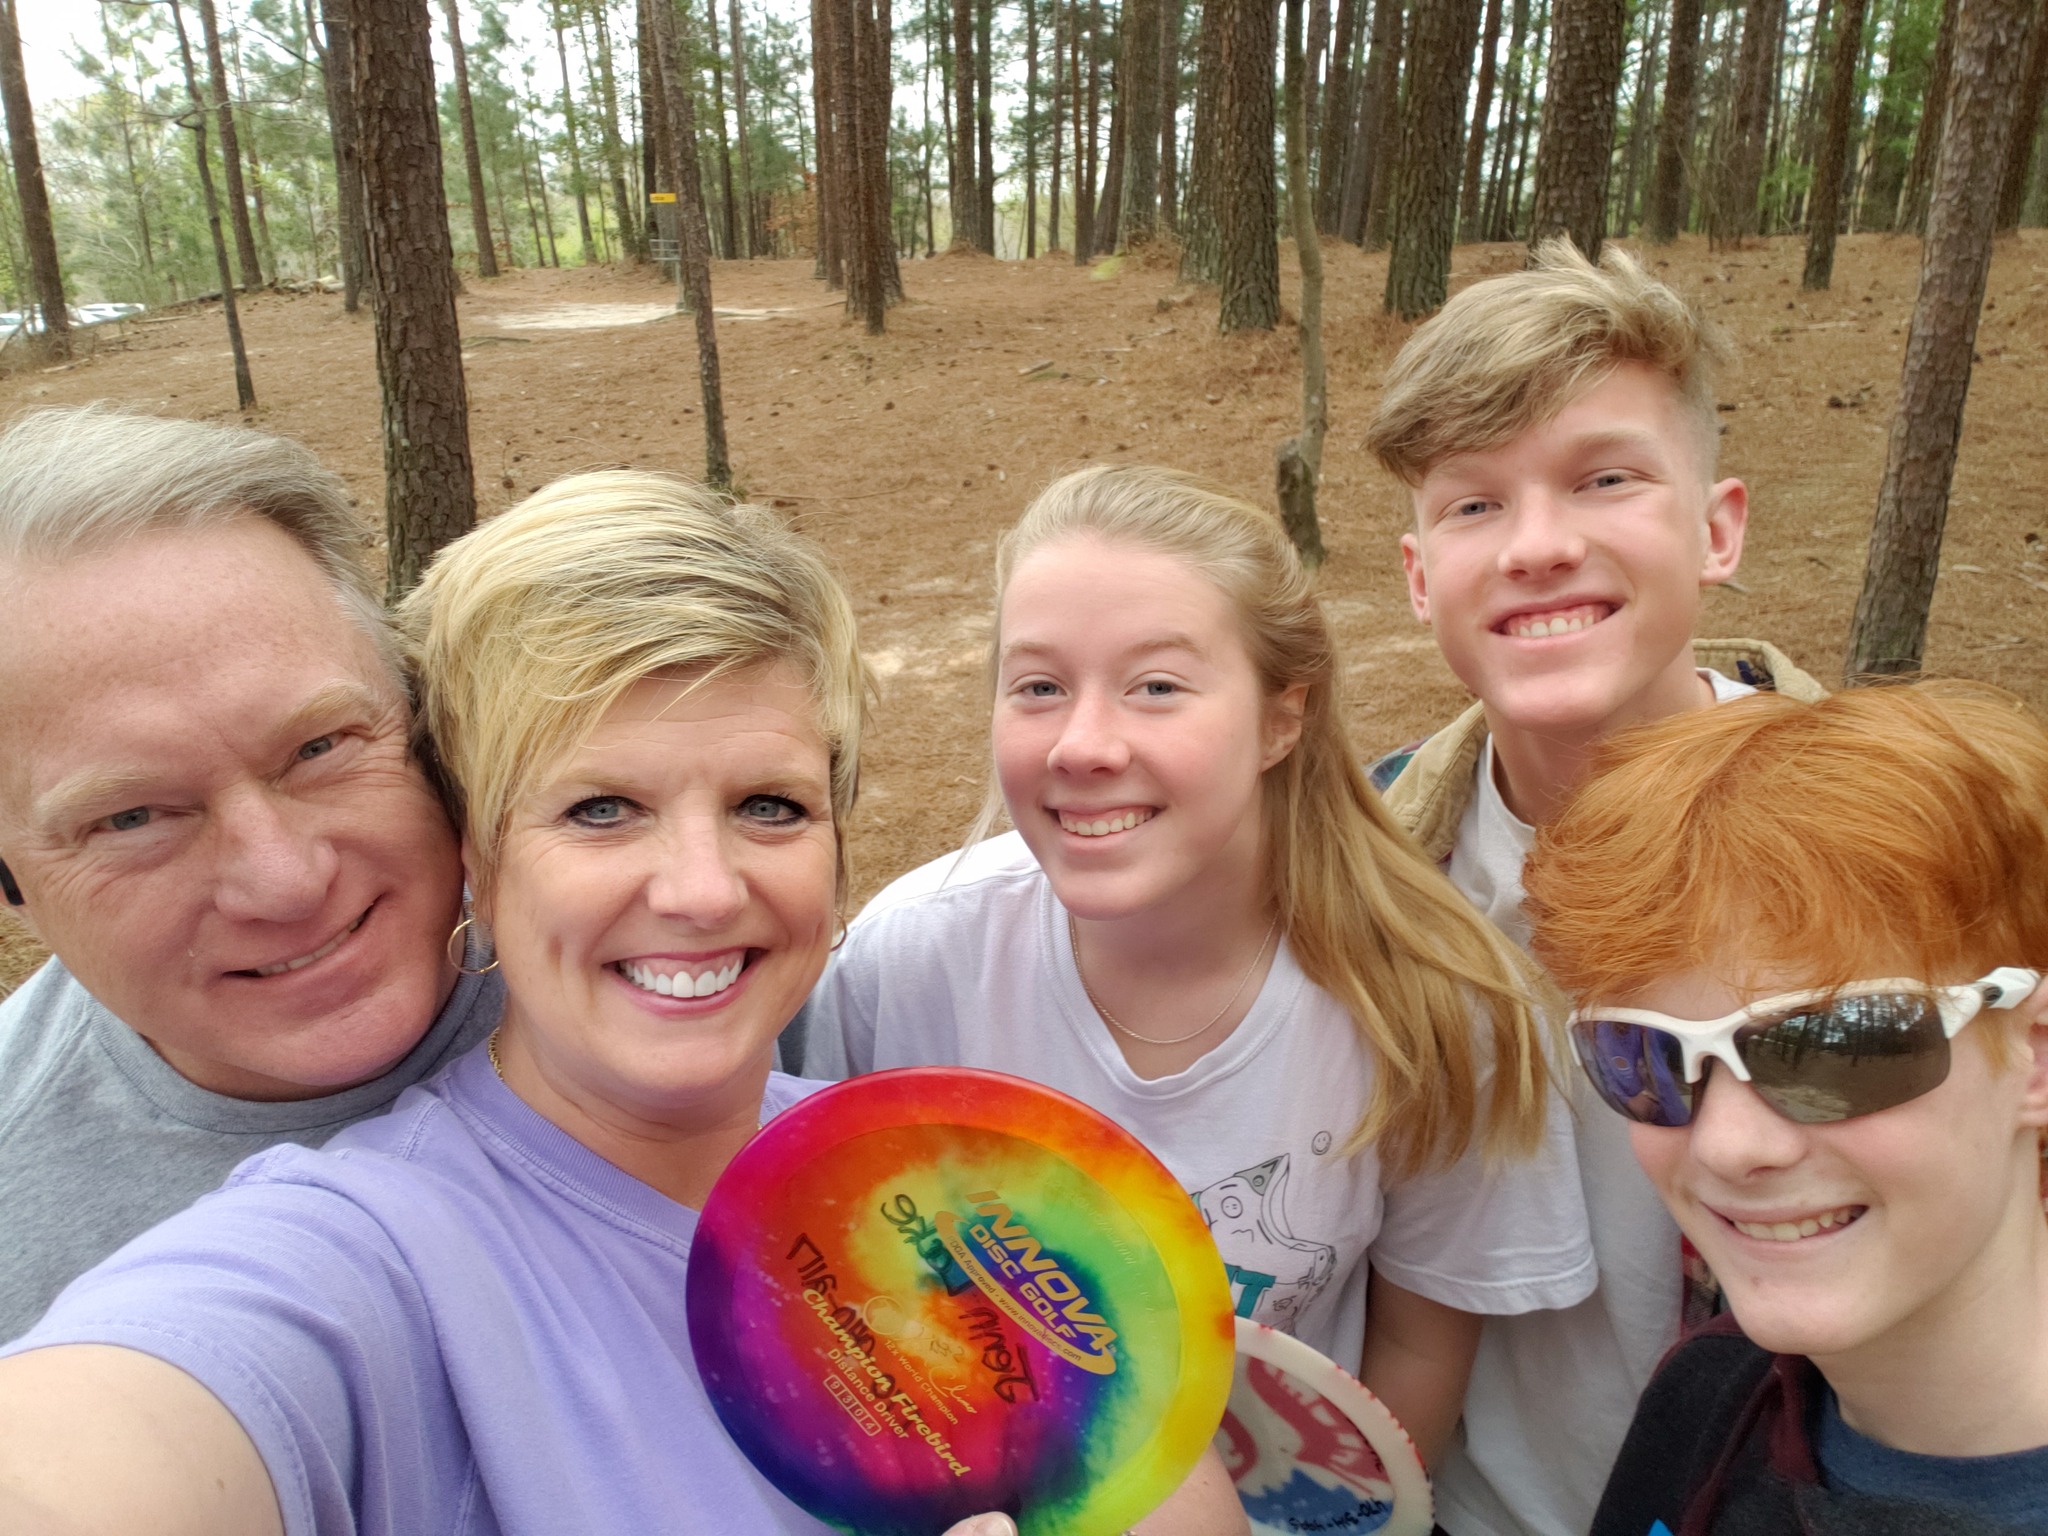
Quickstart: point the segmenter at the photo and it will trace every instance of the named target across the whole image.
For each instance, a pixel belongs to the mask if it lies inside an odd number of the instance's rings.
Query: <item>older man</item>
[[[445,815],[408,751],[408,703],[361,557],[363,537],[340,482],[296,444],[247,430],[87,409],[37,412],[0,435],[0,850],[5,898],[56,956],[0,1006],[0,1340],[22,1332],[71,1278],[215,1185],[245,1156],[281,1140],[314,1143],[373,1113],[489,1031],[502,1002],[495,978],[459,975],[460,859]]]

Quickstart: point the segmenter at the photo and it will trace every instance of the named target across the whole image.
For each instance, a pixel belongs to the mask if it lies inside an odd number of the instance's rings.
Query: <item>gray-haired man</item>
[[[253,431],[88,409],[36,412],[0,436],[0,849],[7,898],[56,956],[0,1006],[0,1340],[22,1332],[71,1278],[218,1183],[241,1158],[281,1140],[314,1143],[369,1115],[489,1031],[502,1001],[494,977],[459,977],[449,940],[461,914],[459,854],[444,813],[407,751],[408,703],[360,556],[363,537],[340,482],[297,445]]]

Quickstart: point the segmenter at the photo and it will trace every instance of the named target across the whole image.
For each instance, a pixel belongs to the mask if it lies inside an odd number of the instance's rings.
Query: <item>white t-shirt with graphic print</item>
[[[1626,1121],[1596,1097],[1574,1060],[1557,1062],[1550,1120],[1571,1136],[1597,1259],[1600,1285],[1593,1295],[1566,1309],[1487,1320],[1466,1397],[1463,1435],[1435,1477],[1436,1520],[1452,1536],[1584,1536],[1643,1388],[1677,1335],[1682,1296],[1679,1230],[1632,1155]],[[1531,933],[1523,908],[1522,867],[1536,834],[1507,807],[1498,787],[1489,738],[1448,866],[1451,881],[1499,928],[1525,948]],[[1702,668],[1718,702],[1755,693],[1751,686]]]
[[[1228,1267],[1238,1312],[1294,1334],[1354,1372],[1362,1358],[1368,1261],[1397,1284],[1454,1307],[1490,1314],[1569,1305],[1589,1294],[1595,1277],[1568,1127],[1557,1126],[1537,1159],[1489,1172],[1475,1152],[1454,1166],[1384,1190],[1377,1156],[1340,1150],[1368,1102],[1373,1066],[1344,1010],[1305,977],[1283,943],[1244,1022],[1185,1072],[1150,1081],[1133,1074],[1081,987],[1063,910],[1029,854],[978,860],[973,876],[911,894],[856,923],[807,1004],[806,1075],[829,1078],[906,1065],[959,1065],[1004,1071],[1052,1086],[1111,1116],[1160,1157],[1201,1209]]]

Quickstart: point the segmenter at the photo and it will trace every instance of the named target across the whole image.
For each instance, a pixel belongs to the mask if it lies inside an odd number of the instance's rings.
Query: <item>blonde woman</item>
[[[1194,1195],[1230,1268],[1240,1314],[1284,1328],[1365,1377],[1433,1458],[1455,1428],[1481,1315],[1571,1304],[1595,1282],[1582,1200],[1560,1127],[1543,1124],[1544,1056],[1515,955],[1395,827],[1366,783],[1338,712],[1336,659],[1327,623],[1290,545],[1272,516],[1184,475],[1150,468],[1098,468],[1063,477],[1039,495],[998,557],[992,738],[996,785],[1022,842],[983,844],[915,895],[900,888],[854,929],[806,1010],[807,1068],[828,1077],[923,1062],[996,1068],[1047,1082],[1109,1114],[1147,1142]]]
[[[75,1284],[0,1364],[0,1530],[176,1536],[648,1533],[824,1532],[750,1468],[720,1428],[695,1373],[681,1300],[698,1205],[736,1150],[811,1086],[769,1071],[776,1037],[819,975],[835,926],[843,821],[853,799],[865,684],[849,603],[816,554],[771,518],[665,477],[612,473],[561,481],[447,549],[405,607],[429,748],[460,826],[475,909],[466,923],[491,935],[508,994],[502,1026],[480,1049],[319,1151],[280,1147],[243,1164],[225,1190],[141,1238]],[[1214,1458],[1150,1529],[1226,1536],[1244,1525]],[[1008,1518],[988,1515],[949,1533],[1010,1531]]]

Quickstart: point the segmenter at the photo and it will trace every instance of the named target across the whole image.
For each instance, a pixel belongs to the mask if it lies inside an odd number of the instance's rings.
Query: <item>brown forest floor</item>
[[[1282,261],[1289,317],[1273,335],[1219,337],[1213,291],[1177,289],[1169,270],[1132,263],[1088,273],[1060,257],[1019,264],[957,256],[905,265],[908,298],[879,339],[860,333],[803,262],[718,263],[715,280],[731,445],[743,492],[782,508],[828,549],[854,595],[883,691],[852,845],[858,896],[956,843],[980,799],[984,759],[982,669],[993,541],[1051,475],[1091,461],[1154,462],[1190,468],[1272,504],[1272,450],[1298,419],[1291,252]],[[1836,674],[1858,588],[1918,269],[1917,241],[1865,235],[1843,241],[1831,293],[1800,292],[1801,242],[1787,238],[1728,253],[1691,239],[1651,256],[1658,270],[1733,332],[1743,364],[1721,387],[1725,471],[1748,480],[1754,509],[1741,586],[1709,597],[1706,630],[1771,638],[1828,681]],[[645,271],[521,271],[468,289],[462,308],[481,506],[494,513],[559,474],[612,464],[702,471],[693,332],[666,312],[670,289]],[[1927,655],[1930,669],[1997,682],[2048,708],[2048,424],[2037,395],[2048,382],[2048,233],[2002,241],[1993,268]],[[1362,749],[1391,748],[1448,716],[1464,697],[1404,602],[1397,548],[1407,501],[1359,446],[1380,373],[1410,330],[1379,313],[1386,258],[1335,244],[1326,249],[1331,415],[1321,512],[1331,556],[1321,582],[1343,646],[1350,716]],[[368,518],[382,520],[378,402],[368,315],[346,316],[333,296],[259,295],[244,306],[263,427],[298,437],[347,478]],[[107,399],[154,411],[231,420],[232,382],[219,314],[208,308],[133,327],[82,364],[0,378],[0,419],[29,406]],[[1461,246],[1453,284],[1515,267],[1520,247]],[[24,938],[0,924],[0,991],[34,958]]]

